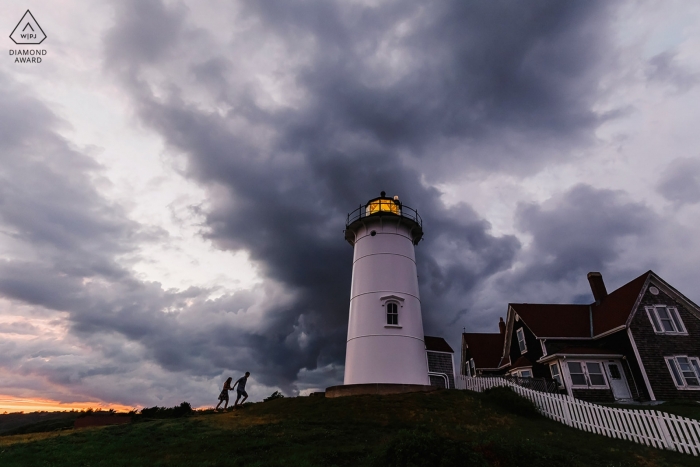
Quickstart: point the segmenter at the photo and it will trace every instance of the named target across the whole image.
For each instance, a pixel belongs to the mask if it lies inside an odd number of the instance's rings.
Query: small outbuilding
[[[442,337],[424,336],[428,365],[430,385],[442,388],[455,389],[454,351]]]

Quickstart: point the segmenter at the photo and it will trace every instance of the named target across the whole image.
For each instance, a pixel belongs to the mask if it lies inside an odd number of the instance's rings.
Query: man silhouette
[[[246,372],[244,376],[237,380],[232,389],[236,387],[237,393],[237,398],[234,404],[234,407],[238,407],[240,398],[243,396],[243,400],[239,403],[242,405],[248,397],[248,395],[245,389],[248,377],[250,376],[250,372]]]

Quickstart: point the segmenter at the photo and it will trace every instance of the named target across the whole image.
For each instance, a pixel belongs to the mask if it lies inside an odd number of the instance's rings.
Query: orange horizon
[[[110,403],[97,401],[87,402],[74,402],[66,403],[50,399],[32,398],[22,398],[6,395],[0,395],[0,413],[34,412],[45,411],[49,412],[54,411],[86,410],[90,408],[95,409],[109,410],[112,409],[118,412],[128,412],[135,409],[140,409],[140,406],[128,406],[121,404]]]

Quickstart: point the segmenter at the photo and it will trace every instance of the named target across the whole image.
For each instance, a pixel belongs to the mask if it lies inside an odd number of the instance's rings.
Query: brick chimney
[[[595,301],[596,305],[599,305],[608,295],[602,276],[601,272],[589,272],[587,276]]]
[[[505,334],[506,326],[504,321],[502,317],[500,317],[499,326],[500,334],[503,335]]]

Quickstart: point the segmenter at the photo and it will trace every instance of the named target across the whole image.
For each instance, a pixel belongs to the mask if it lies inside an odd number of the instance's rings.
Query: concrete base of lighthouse
[[[366,395],[370,394],[377,395],[383,395],[418,392],[431,392],[440,389],[435,386],[426,385],[404,384],[376,383],[369,384],[354,384],[333,386],[326,389],[325,397],[330,398],[359,395]]]

